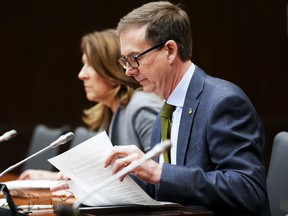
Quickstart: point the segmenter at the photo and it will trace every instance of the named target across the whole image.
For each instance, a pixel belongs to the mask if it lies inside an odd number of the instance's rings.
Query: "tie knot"
[[[168,104],[165,102],[162,108],[161,113],[161,117],[168,118],[166,119],[171,119],[173,111],[175,110],[175,106]]]

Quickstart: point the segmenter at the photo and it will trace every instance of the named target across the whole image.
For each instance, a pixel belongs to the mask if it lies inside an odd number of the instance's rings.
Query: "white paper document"
[[[56,186],[57,182],[56,180],[13,180],[11,181],[3,182],[8,188],[10,190],[16,189],[14,190],[21,189],[48,189],[51,187]]]
[[[160,203],[154,200],[128,175],[125,178],[121,183],[118,179],[106,185],[105,182],[109,178],[112,176],[112,167],[104,168],[104,162],[108,154],[112,148],[112,144],[105,131],[87,140],[71,149],[59,155],[48,160],[52,164],[66,176],[70,178],[69,185],[71,190],[77,199],[81,199],[82,196],[86,196],[89,192],[93,191],[93,193],[88,197],[82,203],[89,206],[125,205],[137,204],[144,205],[160,205]],[[105,185],[95,192],[92,188],[97,188],[98,184]]]

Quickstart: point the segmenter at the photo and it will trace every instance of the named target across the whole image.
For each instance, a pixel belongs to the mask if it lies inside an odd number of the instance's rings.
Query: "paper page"
[[[0,201],[0,206],[3,206],[7,204],[7,202],[6,198],[1,198]]]
[[[71,190],[77,199],[97,187],[97,184],[103,184],[108,178],[112,176],[112,167],[104,168],[104,161],[107,155],[112,150],[112,144],[105,131],[104,131],[69,150],[59,155],[48,160],[52,164],[63,173],[63,174],[71,179],[69,185]],[[140,204],[141,205],[159,205],[159,203],[154,200],[144,191],[134,181],[130,176],[126,176],[122,183],[118,179],[102,187],[97,192],[93,192],[93,194],[82,203],[91,206],[122,205]]]
[[[56,185],[57,183],[57,181],[55,180],[14,180],[10,181],[3,182],[8,188],[9,190],[18,189],[48,189],[51,187]]]

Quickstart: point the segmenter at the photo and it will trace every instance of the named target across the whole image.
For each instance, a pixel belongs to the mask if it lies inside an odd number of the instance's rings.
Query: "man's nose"
[[[128,64],[126,69],[125,74],[128,76],[134,76],[138,74],[138,69],[133,67]]]

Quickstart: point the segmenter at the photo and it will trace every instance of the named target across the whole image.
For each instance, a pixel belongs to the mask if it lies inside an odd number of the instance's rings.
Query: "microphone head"
[[[165,140],[155,145],[151,151],[152,152],[156,154],[158,154],[163,153],[166,149],[170,148],[172,144],[171,145],[171,140],[167,139],[168,140]]]
[[[11,139],[17,135],[17,131],[13,129],[14,130],[11,130],[5,133],[1,136],[1,140],[4,141],[10,140]]]
[[[9,139],[13,138],[17,135],[17,131],[14,129],[13,129],[9,131],[4,134],[8,134],[6,135],[10,138]]]
[[[172,140],[164,140],[161,144],[163,151],[164,151],[169,148],[170,148],[172,144],[171,141]]]
[[[74,133],[70,132],[69,132],[65,134],[60,136],[57,140],[50,144],[49,146],[53,148],[66,143],[73,139],[74,137]]]
[[[74,138],[74,133],[70,132],[69,132],[65,134],[61,136],[60,136],[58,140],[59,140],[59,145],[65,144],[66,143],[70,141]]]

